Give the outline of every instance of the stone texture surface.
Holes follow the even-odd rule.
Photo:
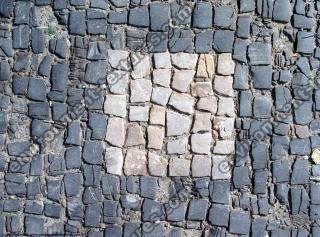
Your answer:
[[[161,237],[292,236],[319,236],[320,201],[319,196],[320,167],[315,157],[320,146],[319,127],[320,94],[319,85],[320,45],[318,23],[320,8],[320,1],[288,0],[192,1],[84,0],[47,0],[19,1],[1,0],[0,8],[0,236],[86,236],[127,237],[132,236]]]

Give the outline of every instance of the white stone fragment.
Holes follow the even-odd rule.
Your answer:
[[[104,112],[107,114],[113,115],[121,117],[125,117],[127,113],[126,104],[126,95],[114,95],[108,94],[110,95],[106,95],[106,97],[104,105]]]
[[[107,149],[106,147],[105,158],[107,172],[113,174],[118,175],[122,175],[122,171],[124,159],[122,152],[122,149],[117,147],[108,147]]]
[[[122,147],[124,143],[125,137],[125,126],[124,119],[120,118],[112,117],[114,118],[109,118],[108,121],[106,137],[106,141],[110,143],[111,145],[119,147]]]

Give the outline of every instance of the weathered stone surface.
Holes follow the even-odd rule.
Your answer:
[[[172,176],[189,176],[190,168],[190,160],[185,159],[181,158],[173,158],[170,160],[169,167],[169,175]]]
[[[147,159],[145,151],[133,148],[132,149],[128,149],[126,153],[125,160],[124,169],[124,173],[127,175],[147,175]]]
[[[189,114],[192,114],[194,110],[193,109],[194,102],[194,98],[191,96],[187,94],[182,94],[173,92],[171,96],[168,104],[170,105],[179,111],[182,112]]]
[[[166,122],[167,132],[166,136],[175,136],[182,135],[190,130],[191,122],[191,120],[186,116],[180,114],[176,112],[170,110],[166,112],[166,116],[167,124]]]
[[[109,118],[108,121],[107,129],[106,140],[108,142],[112,145],[119,147],[122,147],[124,143],[125,137],[125,127],[124,120],[121,118]]]
[[[191,137],[191,148],[194,153],[203,154],[210,154],[210,150],[212,139],[212,137],[210,133],[204,133],[202,134],[193,134]]]
[[[232,59],[232,55],[228,53],[222,53],[224,54],[219,54],[218,58],[217,71],[219,74],[226,75],[230,75],[234,73],[235,64],[233,60]]]
[[[215,91],[222,95],[229,96],[233,96],[233,78],[230,76],[215,76],[214,81],[214,87]]]
[[[194,155],[192,159],[192,163],[191,167],[192,171],[192,176],[195,177],[202,177],[211,176],[211,158],[203,155]]]
[[[164,137],[165,133],[165,129],[162,127],[154,126],[150,126],[147,128],[148,140],[148,148],[157,149],[155,150],[160,150],[162,147]]]
[[[192,81],[195,74],[195,71],[191,70],[175,70],[174,73],[172,81],[172,88],[177,90],[181,92],[187,92],[188,88]]]
[[[168,161],[167,159],[160,156],[152,152],[149,152],[148,155],[148,168],[151,175],[158,176],[165,176],[167,175],[167,171]]]
[[[180,53],[176,53],[178,54],[172,54],[171,56],[172,64],[181,69],[184,69],[195,70],[196,65],[197,63],[198,55],[196,54]]]
[[[107,95],[105,100],[104,107],[104,111],[106,114],[113,115],[121,117],[125,117],[127,113],[126,106],[127,105],[126,100],[126,96],[124,95]]]
[[[171,79],[171,70],[169,69],[156,69],[154,70],[153,71],[153,83],[157,84],[161,86],[168,87],[168,88],[170,87]]]
[[[130,100],[132,102],[143,102],[150,101],[151,94],[152,90],[152,84],[150,80],[144,79],[138,79],[130,82],[130,89],[131,93]]]
[[[215,114],[217,112],[218,104],[217,106],[218,100],[218,98],[214,96],[207,96],[209,97],[204,97],[199,99],[198,103],[196,105],[197,109],[205,111],[210,112],[213,114]]]
[[[129,146],[128,147],[132,146],[141,145],[145,145],[146,142],[145,141],[143,133],[141,126],[138,125],[140,124],[135,123],[130,125],[127,128],[127,137],[125,142],[125,146]]]

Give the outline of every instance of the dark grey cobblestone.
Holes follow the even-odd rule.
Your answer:
[[[193,1],[105,0],[0,0],[0,236],[183,237],[271,236],[275,237],[320,236],[320,137],[319,111],[320,107],[319,72],[320,46],[319,27],[320,1],[288,0]]]

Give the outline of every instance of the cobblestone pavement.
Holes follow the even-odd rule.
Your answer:
[[[305,0],[237,0],[191,1],[178,0],[162,1],[138,0],[0,0],[0,236],[176,237],[215,237],[246,236],[297,237],[320,236],[320,91],[319,87],[320,31],[318,24],[320,12],[320,1]]]

